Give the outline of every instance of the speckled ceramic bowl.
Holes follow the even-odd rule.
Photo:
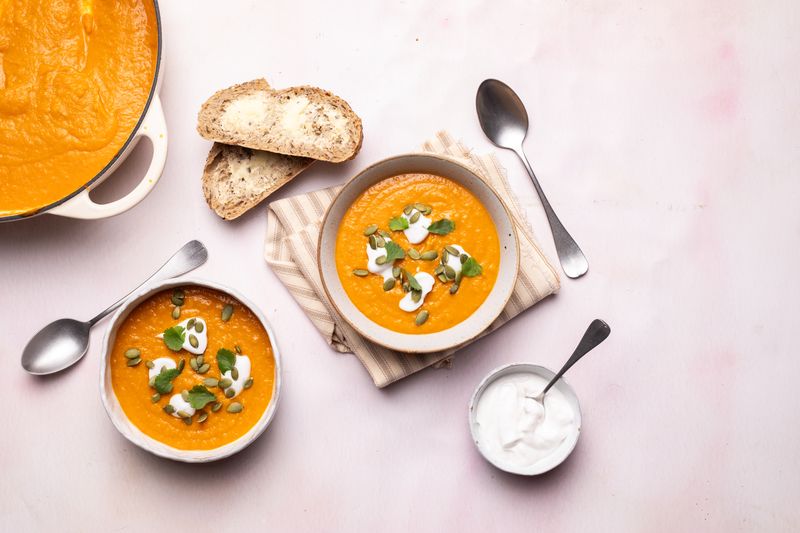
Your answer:
[[[526,468],[514,468],[496,461],[486,449],[481,441],[476,409],[482,395],[488,386],[499,378],[510,374],[523,373],[529,373],[537,375],[549,381],[555,376],[554,372],[544,367],[528,363],[514,363],[497,368],[489,373],[480,383],[476,389],[469,403],[468,419],[472,438],[481,454],[489,463],[501,470],[515,474],[530,476],[539,475],[551,470],[561,464],[573,451],[579,438],[581,429],[581,411],[577,396],[571,386],[562,378],[553,385],[553,389],[560,391],[564,396],[575,414],[577,430],[573,439],[567,439],[552,453]]]
[[[520,252],[517,235],[510,212],[496,193],[471,169],[456,159],[429,153],[414,153],[391,157],[371,165],[351,179],[343,188],[328,209],[323,221],[318,248],[318,267],[325,292],[340,315],[363,336],[388,348],[407,353],[427,353],[441,351],[462,345],[486,330],[502,311],[511,296],[517,278]],[[490,293],[478,309],[464,321],[446,330],[427,334],[410,334],[393,331],[374,322],[358,309],[347,295],[338,275],[335,258],[337,232],[343,217],[350,206],[362,192],[383,179],[407,173],[427,173],[449,178],[467,189],[475,195],[492,217],[499,239],[501,254],[498,277]]]
[[[100,392],[102,401],[107,413],[117,430],[128,440],[141,448],[158,456],[178,461],[196,463],[215,461],[237,453],[255,441],[267,428],[275,415],[281,390],[281,360],[274,332],[263,314],[255,305],[235,290],[219,284],[194,278],[179,278],[153,284],[146,287],[134,295],[114,314],[103,341],[100,374]],[[109,361],[118,328],[134,308],[151,296],[163,290],[185,286],[199,286],[216,290],[235,298],[254,313],[268,333],[275,361],[275,375],[272,399],[257,423],[244,435],[230,443],[217,448],[206,450],[182,450],[167,445],[145,434],[129,420],[120,405],[113,389]]]

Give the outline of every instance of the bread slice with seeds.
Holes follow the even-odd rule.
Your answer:
[[[214,212],[224,219],[229,220],[235,219],[259,203],[276,190],[289,181],[313,163],[313,159],[285,155],[236,146],[214,143],[207,158],[202,179],[203,193],[208,204]]]
[[[197,129],[202,137],[221,143],[294,156],[304,157],[331,162],[339,162],[351,159],[359,152],[363,139],[362,124],[360,119],[346,102],[328,91],[315,87],[303,86],[277,90],[271,89],[265,80],[260,79],[227,88],[217,92],[203,104],[199,113]]]

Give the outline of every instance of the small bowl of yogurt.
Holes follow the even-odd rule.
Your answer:
[[[562,378],[546,393],[542,404],[533,399],[556,374],[543,366],[526,363],[513,363],[496,369],[483,379],[474,392],[469,405],[469,424],[473,440],[483,457],[498,469],[515,474],[531,476],[545,473],[562,463],[576,446],[581,428],[581,413],[578,399],[571,386]]]

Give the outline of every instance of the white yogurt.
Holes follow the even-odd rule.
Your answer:
[[[541,392],[548,382],[545,378],[528,372],[520,372],[500,377],[489,385],[479,398],[476,410],[477,434],[482,450],[497,463],[515,469],[528,468],[555,452],[566,441],[574,442],[578,428],[576,416],[569,401],[556,387],[552,387],[544,398],[544,406],[527,396],[535,396]]]
[[[448,255],[447,265],[454,269],[456,275],[460,273],[462,269],[461,256]],[[452,244],[451,247],[459,251],[461,255],[465,255],[470,258],[470,256],[460,245]]]
[[[163,368],[169,369],[173,369],[178,367],[174,360],[168,357],[160,357],[152,361],[154,366],[150,368],[148,374],[148,378],[151,379],[157,376]]]
[[[434,285],[434,277],[425,272],[417,272],[414,276],[422,288],[421,297],[418,302],[414,302],[412,298],[412,292],[406,293],[399,303],[401,310],[408,312],[412,312],[418,309],[423,305],[425,298],[431,291]]]
[[[393,262],[382,264],[384,265],[379,265],[375,262],[378,258],[387,256],[387,252],[385,247],[377,247],[374,251],[370,246],[368,242],[366,245],[366,251],[368,260],[367,267],[369,272],[380,275],[386,280],[393,277],[392,274]],[[391,239],[385,238],[386,242],[391,241]]]
[[[425,216],[420,211],[420,215],[417,221],[413,223],[409,220],[418,212],[414,207],[408,215],[403,212],[400,216],[408,221],[410,227],[404,230],[403,231],[410,244],[417,244],[425,240],[429,233],[427,228],[431,225],[431,219]]]
[[[205,322],[201,317],[192,317],[181,322],[175,325],[185,328],[184,334],[185,336],[182,348],[183,349],[193,354],[198,355],[202,354],[206,351],[208,340],[207,336],[208,332],[207,324]],[[194,348],[191,344],[190,339],[190,334],[196,337],[198,342],[198,346]],[[196,321],[191,330],[187,329],[187,325],[190,320]],[[203,328],[202,332],[199,332],[193,327],[197,324],[202,324]],[[156,336],[163,339],[163,333],[161,333]]]
[[[185,412],[188,416],[192,416],[195,414],[196,410],[192,407],[190,403],[183,399],[182,395],[179,393],[174,395],[170,398],[169,403],[174,409],[172,416],[178,418],[182,417],[177,413],[181,411]]]
[[[244,383],[249,379],[251,370],[251,363],[249,357],[245,355],[236,355],[235,363],[234,365],[238,372],[238,379],[233,379],[230,370],[221,375],[221,379],[226,378],[231,380],[232,384],[229,388],[233,389],[235,393],[233,397],[238,396],[244,389]]]

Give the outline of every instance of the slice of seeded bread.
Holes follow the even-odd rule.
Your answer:
[[[332,162],[339,162],[354,158],[360,149],[363,137],[361,120],[345,101],[329,92],[315,87],[303,86],[277,90],[270,89],[265,80],[255,80],[218,91],[203,104],[199,113],[197,129],[202,137],[221,143]]]
[[[235,219],[254,206],[297,175],[313,163],[313,159],[291,156],[218,143],[214,143],[207,158],[202,179],[203,192],[208,205],[222,218],[228,220]]]

